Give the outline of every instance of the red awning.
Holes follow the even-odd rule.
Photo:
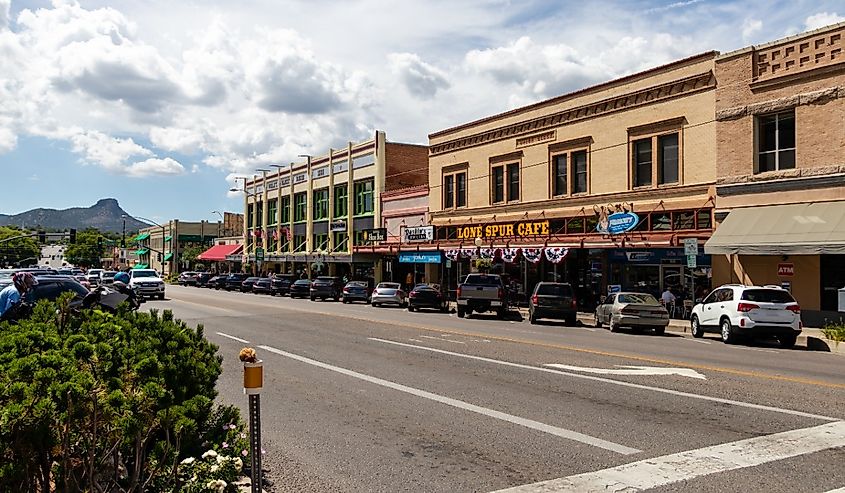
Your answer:
[[[198,260],[215,261],[225,261],[227,255],[233,255],[239,253],[242,249],[242,245],[215,245],[210,248],[198,256]]]

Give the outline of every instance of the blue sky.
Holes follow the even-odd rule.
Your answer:
[[[36,207],[62,208],[91,205],[101,198],[115,197],[128,213],[160,220],[175,218],[186,220],[215,219],[212,210],[241,210],[241,199],[228,192],[235,176],[269,165],[290,163],[300,154],[324,154],[328,148],[368,138],[375,129],[385,130],[390,141],[424,143],[431,132],[709,50],[729,51],[845,20],[845,1],[680,1],[430,0],[391,2],[384,0],[255,0],[246,4],[208,0],[84,1],[31,2],[0,0],[0,173],[4,192],[0,196],[0,213],[16,213]]]

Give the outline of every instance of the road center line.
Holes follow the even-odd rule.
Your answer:
[[[422,390],[410,387],[318,361],[268,346],[262,345],[258,348],[304,363],[395,390],[434,401],[453,407],[487,416],[570,440],[582,443],[625,455],[635,454],[641,452],[640,450],[569,430],[468,403]]]
[[[624,381],[545,368],[527,365],[460,353],[439,349],[393,341],[384,339],[369,337],[368,339],[378,342],[422,350],[496,364],[524,369],[549,373],[633,388],[653,391],[672,395],[686,397],[759,410],[769,411],[827,421],[839,421],[836,418],[793,410],[703,395],[663,388],[639,384]]]
[[[216,332],[216,334],[242,343],[249,343],[249,341],[241,338],[224,333],[220,332]]]
[[[607,469],[500,490],[499,493],[540,493],[634,491],[642,491],[707,475],[751,467],[834,448],[845,446],[845,422],[839,421],[814,427],[782,432],[639,461]]]

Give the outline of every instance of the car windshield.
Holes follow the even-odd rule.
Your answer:
[[[151,278],[157,277],[157,275],[155,271],[149,270],[136,270],[133,274],[133,278]]]
[[[399,289],[400,287],[401,286],[397,283],[381,283],[376,287],[379,289]]]
[[[795,301],[788,291],[777,289],[750,289],[744,291],[741,298],[744,300],[755,302],[772,303],[794,303]]]
[[[468,275],[465,280],[465,284],[487,286],[500,286],[501,284],[500,278],[498,276],[478,275]]]
[[[618,302],[621,303],[646,304],[647,305],[661,305],[656,298],[649,294],[620,294],[618,297]]]
[[[538,284],[537,294],[540,295],[567,297],[572,296],[572,291],[571,286],[563,284]]]
[[[118,272],[110,271],[108,272],[101,273],[102,277],[114,277],[117,273]]]

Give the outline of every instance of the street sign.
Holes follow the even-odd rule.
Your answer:
[[[687,255],[687,267],[692,268],[696,268],[697,266],[697,256],[695,255]]]
[[[698,238],[686,238],[682,241],[684,242],[684,247],[685,255],[690,256],[690,255],[694,256],[698,254]]]
[[[794,263],[778,263],[778,276],[783,277],[790,277],[794,276]]]
[[[261,262],[265,261],[264,260],[264,253],[265,253],[263,248],[256,248],[255,253],[256,261]]]

